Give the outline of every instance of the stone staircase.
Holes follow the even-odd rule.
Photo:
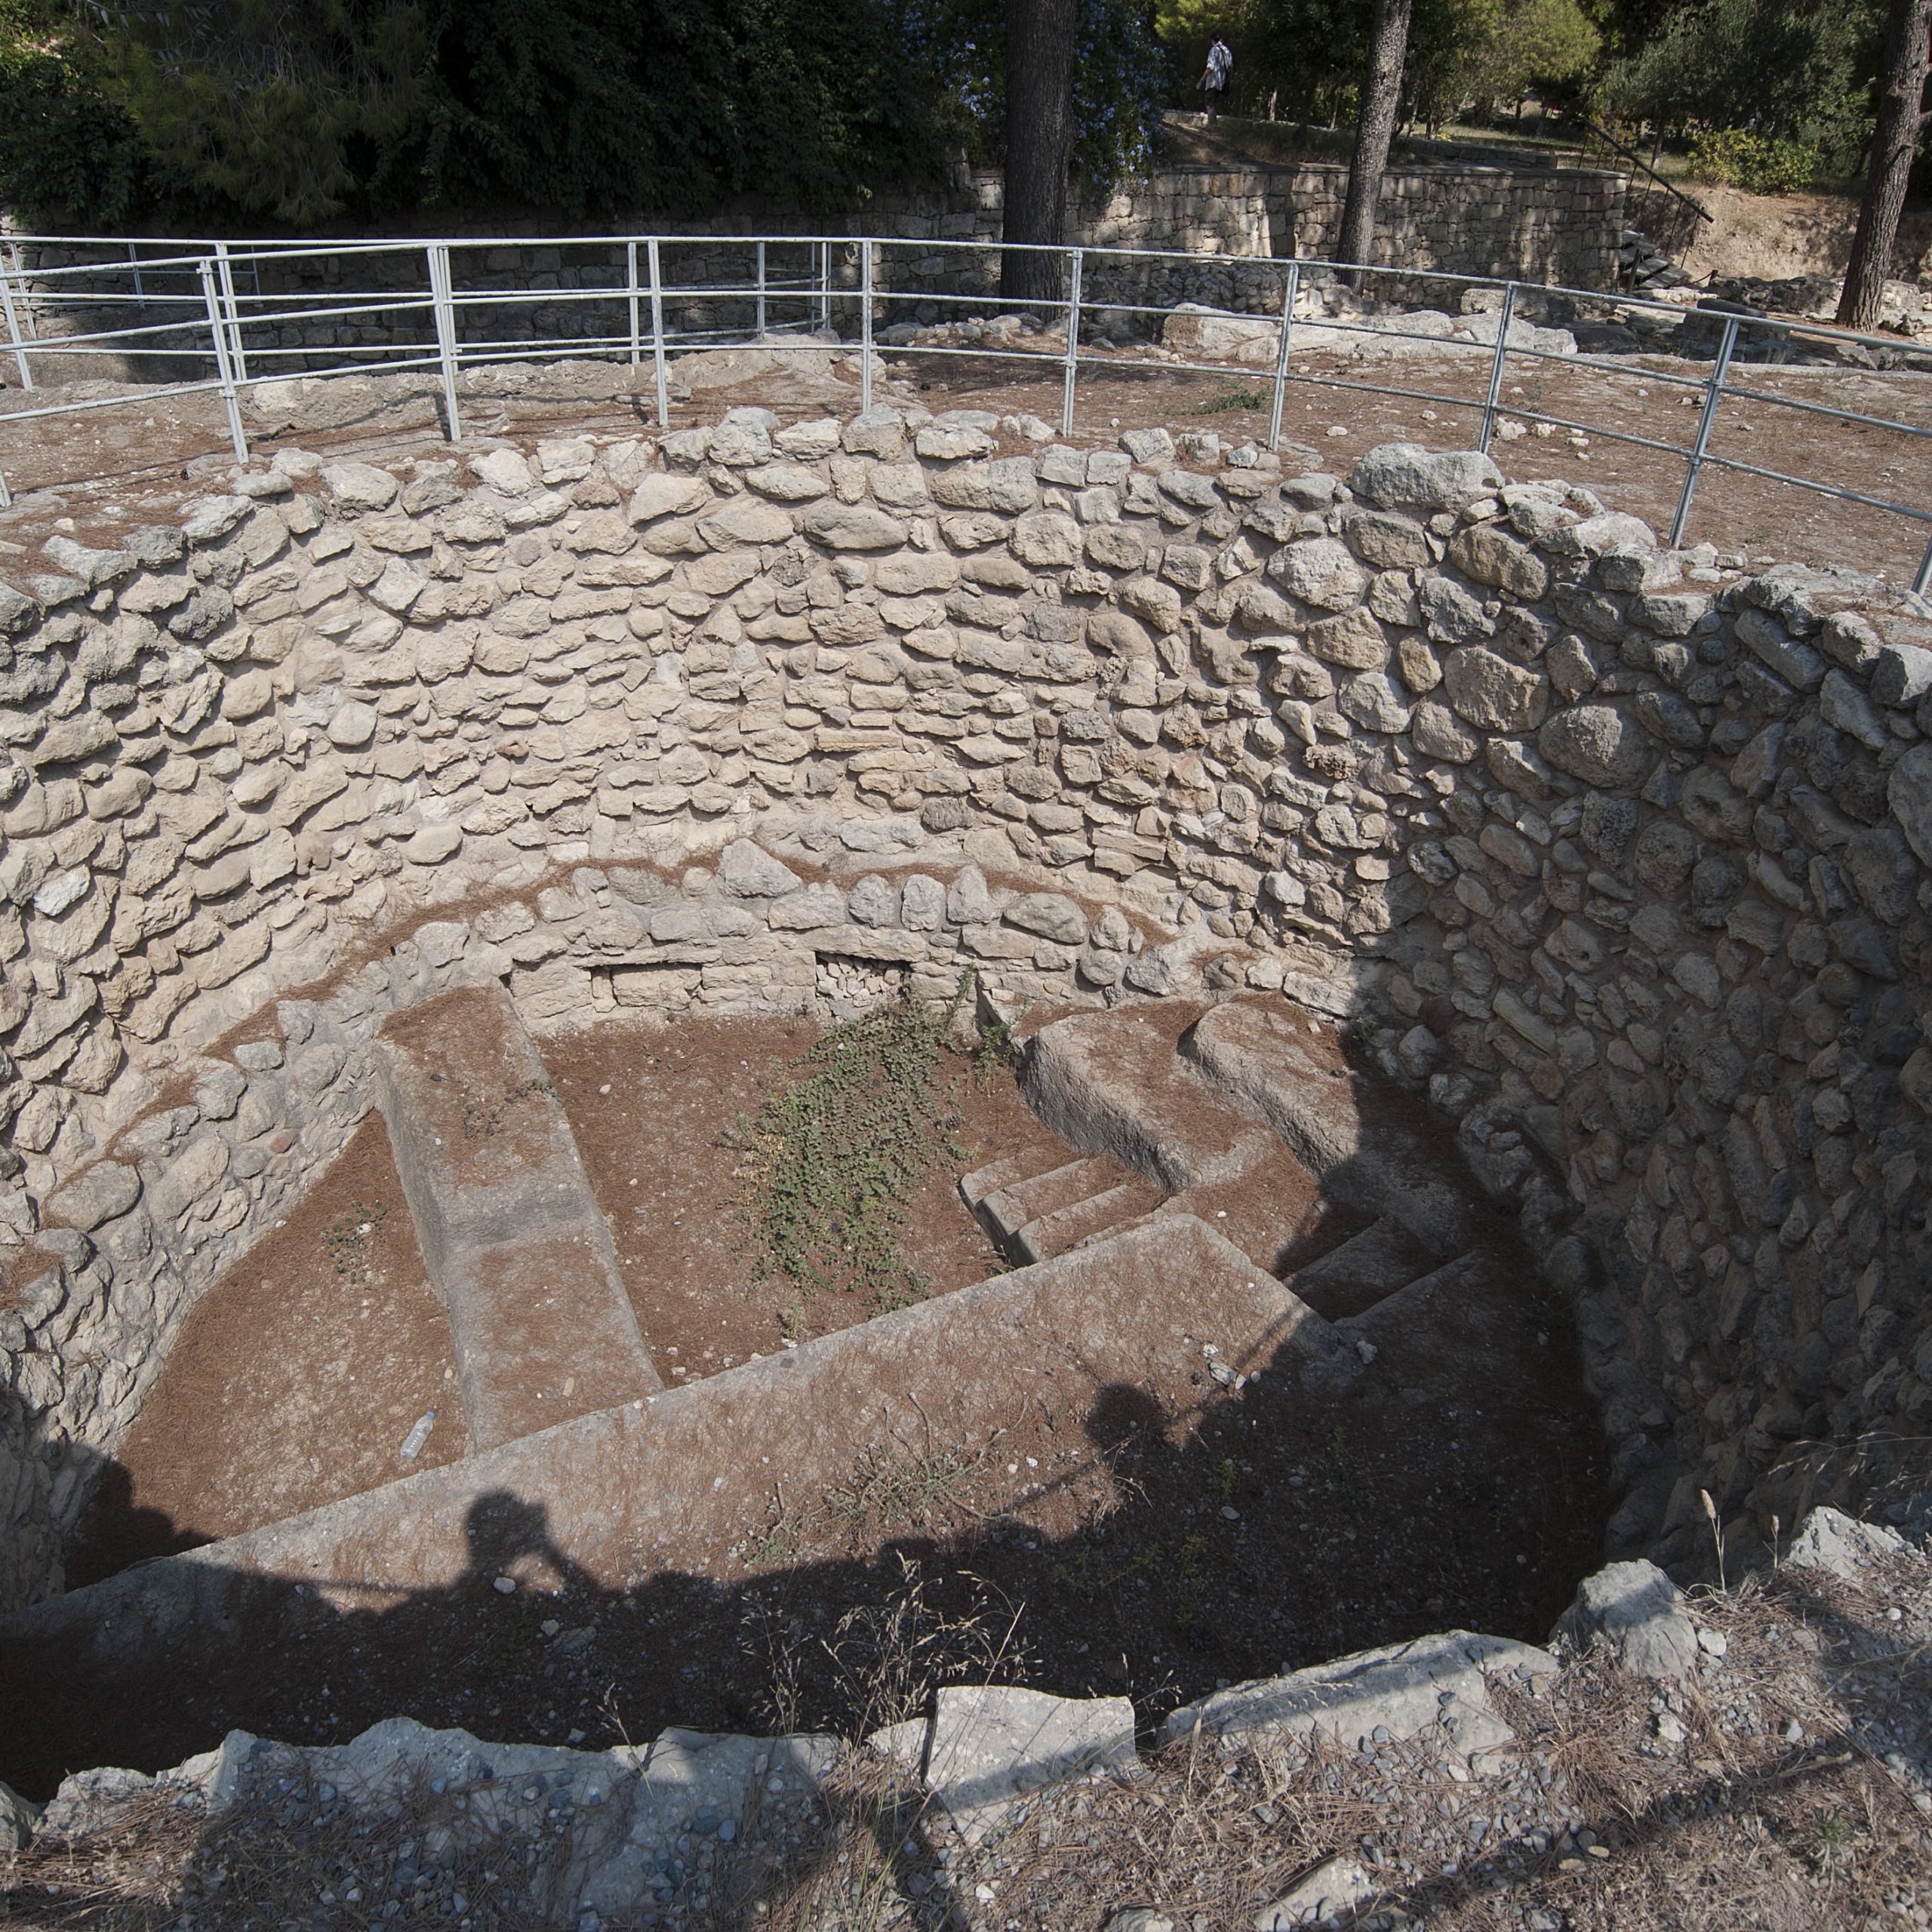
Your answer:
[[[1073,1015],[1044,1026],[1027,1041],[1020,1076],[1029,1104],[1081,1158],[1056,1164],[1039,1152],[999,1159],[961,1180],[961,1195],[1004,1255],[1021,1266],[1110,1238],[1166,1215],[1185,1214],[1206,1220],[1324,1318],[1367,1360],[1388,1351],[1410,1358],[1408,1324],[1421,1324],[1432,1340],[1459,1316],[1457,1294],[1484,1267],[1472,1180],[1447,1146],[1391,1096],[1316,1045],[1316,1026],[1279,1003],[1232,1000],[1196,1017],[1186,1008],[1125,1008]],[[1311,1192],[1331,1209],[1311,1235],[1306,1223]]]

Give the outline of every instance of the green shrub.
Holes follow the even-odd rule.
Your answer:
[[[1817,172],[1820,158],[1815,149],[1803,143],[1766,136],[1743,129],[1712,130],[1698,136],[1690,152],[1693,171],[1703,180],[1765,195],[1789,195],[1808,185]]]
[[[92,75],[79,62],[48,7],[37,0],[0,0],[0,207],[34,227],[66,223],[112,230],[123,226],[146,199],[147,169],[143,145],[131,119],[104,95]]]

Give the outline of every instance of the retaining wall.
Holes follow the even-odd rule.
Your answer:
[[[1883,1478],[1894,1439],[1932,1422],[1930,967],[1932,964],[1932,623],[1873,582],[1658,549],[1645,528],[1563,483],[1504,484],[1486,458],[1378,451],[1343,485],[1203,432],[1128,432],[1115,449],[1023,447],[972,424],[884,411],[784,429],[755,411],[677,434],[328,466],[294,451],[109,549],[60,538],[0,596],[0,1238],[11,1247],[0,1338],[6,1603],[57,1587],[59,1542],[195,1296],[273,1217],[367,1107],[361,1050],[382,1013],[466,977],[501,978],[539,1031],[620,1009],[783,1009],[904,964],[933,992],[974,964],[1004,996],[1105,1001],[1247,985],[1361,1017],[1366,1049],[1452,1117],[1478,1179],[1515,1209],[1569,1304],[1629,1493],[1613,1543],[1681,1555],[1707,1487],[1725,1515],[1795,1510],[1792,1445],[1867,1438],[1847,1487]]]
[[[1307,162],[1288,168],[1166,169],[1070,213],[1067,241],[1093,246],[1186,251],[1204,259],[1152,266],[1098,261],[1089,265],[1084,292],[1090,300],[1277,308],[1279,273],[1244,270],[1229,258],[1326,257],[1336,248],[1348,169],[1337,162]],[[1407,268],[1604,289],[1615,286],[1627,182],[1601,171],[1432,167],[1391,169],[1383,192],[1374,260]],[[260,374],[323,366],[334,352],[434,341],[423,250],[404,245],[397,251],[252,263],[235,270],[245,349]],[[454,256],[453,282],[458,296],[501,289],[572,298],[610,291],[608,299],[463,306],[458,312],[459,340],[472,344],[627,336],[631,325],[626,248],[596,242],[513,244]],[[731,217],[651,224],[664,236],[795,232],[997,242],[1004,220],[999,176],[971,174],[950,194],[884,194],[860,217],[808,220],[761,208]],[[42,336],[127,326],[131,312],[91,304],[94,293],[134,293],[126,261],[100,246],[41,243],[23,248],[29,326]],[[667,325],[675,330],[751,330],[757,318],[753,301],[700,298],[701,288],[751,285],[755,258],[742,246],[675,241],[664,250]],[[995,255],[886,247],[875,266],[882,325],[902,316],[906,299],[940,294],[992,296],[999,281]],[[208,331],[196,272],[149,266],[140,275],[149,346],[173,358],[206,355]],[[860,273],[856,245],[832,251],[833,320],[851,331]],[[275,305],[358,304],[360,312],[267,324],[246,320],[256,295]],[[774,284],[817,272],[804,247],[771,250],[768,270]],[[104,364],[49,352],[42,360],[44,382],[103,373]],[[1388,299],[1454,308],[1441,285],[1419,281],[1374,291]],[[195,372],[145,355],[119,372],[159,379]],[[808,314],[803,300],[774,294],[768,320],[798,322]],[[32,281],[31,271],[100,263],[101,275]],[[213,242],[183,241],[183,250],[212,250]]]

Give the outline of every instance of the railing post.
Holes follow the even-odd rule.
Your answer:
[[[1299,260],[1290,260],[1283,300],[1268,447],[1271,451],[1278,448],[1281,438],[1293,320],[1299,285]]]
[[[1672,526],[1669,542],[1673,550],[1681,546],[1701,467],[1712,431],[1715,414],[1739,330],[1739,317],[1727,316],[1712,376],[1709,383],[1678,509]]]
[[[12,506],[13,500],[10,490],[6,481],[3,470],[0,470],[0,509]]]
[[[432,300],[445,397],[447,438],[453,443],[460,440],[461,434],[457,392],[458,356],[448,249],[446,244],[432,244],[427,251]]]
[[[14,269],[10,270],[0,266],[0,303],[3,303],[8,333],[23,390],[31,392],[35,386],[13,294],[13,275],[18,272],[18,258],[16,252]]]
[[[217,269],[225,321],[229,334],[231,362],[237,381],[245,383],[248,380],[227,242],[220,240],[216,243]]]
[[[869,411],[872,405],[872,294],[874,283],[873,245],[869,240],[860,240],[861,286],[861,411]]]
[[[814,277],[817,295],[817,328],[821,334],[829,328],[830,321],[831,268],[829,241],[816,245],[817,266]]]
[[[762,341],[767,332],[767,273],[766,242],[760,239],[756,244],[756,340]]]
[[[128,259],[130,265],[134,294],[137,303],[145,306],[145,294],[136,244],[131,240],[127,245]]]
[[[198,265],[214,352],[218,380],[223,393],[235,462],[243,465],[248,460],[248,450],[239,411],[238,392],[220,300],[215,265],[211,259],[203,258]]]
[[[638,278],[637,244],[634,239],[626,243],[626,288],[629,326],[630,364],[635,368],[641,361],[639,291]]]
[[[1922,597],[1932,594],[1932,540],[1929,540],[1912,586],[1915,594]]]
[[[1070,438],[1073,432],[1078,360],[1078,347],[1084,251],[1077,246],[1070,251],[1069,282],[1063,389],[1062,435]]]
[[[668,398],[660,248],[658,238],[649,238],[647,245],[654,362],[655,403],[657,425],[661,429],[668,427]]]
[[[1518,284],[1512,279],[1506,285],[1499,321],[1496,350],[1492,365],[1478,448],[1486,455],[1494,439],[1496,418],[1501,392],[1509,333],[1513,318],[1518,288]]]

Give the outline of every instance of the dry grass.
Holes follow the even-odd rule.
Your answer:
[[[1321,1859],[1348,1852],[1386,1882],[1355,1923],[1398,1932],[1850,1932],[1932,1924],[1932,1803],[1884,1759],[1897,1724],[1921,1737],[1932,1700],[1932,1566],[1917,1558],[1856,1584],[1785,1570],[1697,1595],[1695,1617],[1724,1653],[1681,1686],[1663,1690],[1587,1656],[1534,1695],[1496,1687],[1521,1746],[1508,1776],[1476,1778],[1440,1740],[1382,1747],[1373,1761],[1320,1739],[1308,1749],[1269,1736],[1227,1752],[1198,1734],[1125,1774],[1075,1783],[1027,1802],[986,1845],[969,1844],[899,1767],[853,1740],[823,1790],[806,1841],[766,1835],[755,1804],[707,1900],[667,1921],[696,1932],[1096,1932],[1120,1906],[1151,1905],[1198,1932],[1232,1932]],[[180,1927],[374,1924],[341,1903],[345,1872],[387,1872],[411,1839],[420,1844],[451,1799],[423,1792],[398,1817],[346,1817],[293,1834],[250,1808],[208,1829],[195,1807],[155,1793],[137,1797],[81,1843],[42,1842],[0,1867],[0,1924],[137,1932]],[[850,1612],[822,1642],[870,1730],[924,1710],[936,1684],[1012,1678],[1017,1616],[989,1596],[968,1617],[942,1616],[911,1570],[892,1603]],[[477,1927],[571,1923],[538,1887],[514,1905],[470,1860],[445,1870]],[[778,1662],[791,1639],[777,1627],[762,1634]],[[780,1669],[777,1723],[791,1725]]]

